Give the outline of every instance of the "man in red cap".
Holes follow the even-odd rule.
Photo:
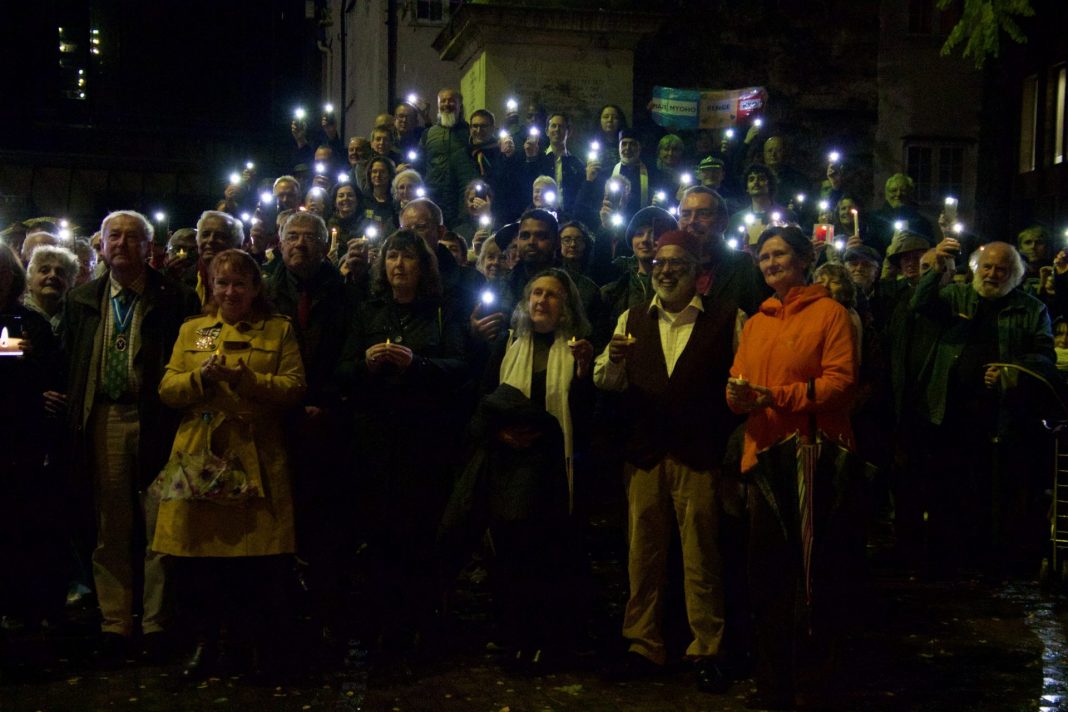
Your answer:
[[[699,690],[723,693],[729,683],[717,664],[724,627],[722,578],[718,542],[717,483],[727,439],[737,422],[719,397],[732,360],[732,342],[737,304],[723,300],[714,302],[699,295],[696,287],[701,251],[701,238],[689,232],[670,231],[660,236],[652,270],[653,299],[648,304],[625,311],[619,318],[612,340],[595,362],[594,378],[598,388],[622,392],[627,429],[625,441],[625,484],[628,503],[629,575],[630,595],[624,614],[623,636],[631,643],[625,659],[611,671],[616,678],[629,678],[656,673],[668,661],[661,626],[667,553],[673,525],[678,527],[682,549],[685,604],[693,638],[685,655],[694,662]]]

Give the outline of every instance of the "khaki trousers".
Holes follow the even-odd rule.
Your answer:
[[[133,633],[133,597],[135,576],[143,561],[142,632],[147,633],[161,632],[165,582],[162,555],[147,549],[153,539],[159,501],[138,492],[138,450],[140,427],[137,405],[96,403],[90,416],[91,457],[96,498],[97,544],[92,556],[93,572],[102,619],[101,631],[128,636]],[[133,550],[136,527],[145,527],[146,547],[143,557]]]
[[[624,473],[628,506],[629,572],[630,594],[624,614],[623,634],[630,642],[630,650],[646,657],[658,664],[666,663],[666,653],[661,627],[667,552],[670,542],[670,527],[678,525],[681,541],[685,605],[693,640],[685,651],[688,657],[717,656],[723,632],[723,596],[720,555],[718,548],[718,516],[714,493],[716,482],[712,472],[692,470],[669,456],[651,470],[641,470],[627,463]]]

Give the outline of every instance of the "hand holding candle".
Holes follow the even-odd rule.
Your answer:
[[[609,360],[613,363],[619,364],[625,360],[629,351],[637,341],[630,333],[622,334],[617,333],[613,335],[609,345]]]
[[[5,326],[0,331],[0,357],[22,357],[24,353],[23,343],[22,339],[9,336],[9,329]]]
[[[573,357],[576,363],[576,377],[583,378],[590,373],[590,366],[592,362],[594,354],[594,350],[592,345],[588,340],[584,339],[579,340],[573,334],[568,341],[568,346]]]

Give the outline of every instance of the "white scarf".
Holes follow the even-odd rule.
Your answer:
[[[569,498],[569,513],[573,506],[573,454],[572,423],[568,400],[570,386],[574,371],[575,362],[567,341],[558,330],[548,355],[546,379],[545,409],[557,420],[563,433],[565,461]],[[515,339],[510,331],[509,341],[500,371],[500,382],[512,386],[530,398],[534,353],[533,337],[530,333]]]
[[[643,162],[639,162],[640,180],[640,207],[646,207],[650,204],[648,199],[649,185],[648,171],[646,166]],[[615,165],[612,174],[613,177],[619,176],[624,165],[621,161]]]

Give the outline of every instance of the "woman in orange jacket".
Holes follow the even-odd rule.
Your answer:
[[[741,467],[744,474],[758,465],[757,454],[798,433],[808,436],[813,424],[828,439],[852,450],[852,436],[849,415],[857,368],[853,333],[848,312],[820,285],[808,284],[815,257],[812,244],[797,226],[769,227],[760,237],[755,248],[759,266],[773,294],[745,324],[727,386],[727,402],[735,412],[748,414]],[[765,487],[750,485],[748,499],[750,520],[749,565],[750,598],[755,620],[757,698],[753,703],[771,708],[782,708],[794,705],[795,679],[794,662],[803,655],[808,661],[823,659],[826,652],[811,647],[820,638],[804,636],[804,627],[811,633],[817,616],[797,616],[807,589],[796,494],[797,467],[780,466],[764,473],[769,481],[788,482],[783,491],[794,493],[784,502],[771,501]],[[841,588],[832,585],[820,600],[821,605],[835,598]]]

